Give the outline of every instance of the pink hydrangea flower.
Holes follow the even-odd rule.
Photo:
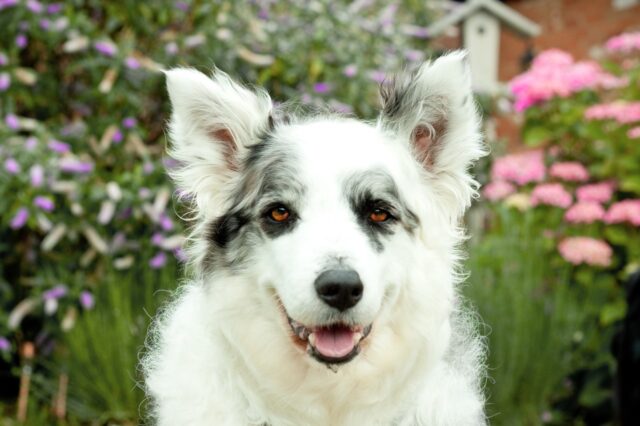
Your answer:
[[[537,185],[533,190],[531,194],[531,205],[535,206],[540,204],[560,207],[562,208],[566,208],[570,206],[572,202],[572,196],[560,183],[546,183]]]
[[[491,201],[495,201],[503,199],[516,191],[515,186],[508,182],[499,180],[491,182],[484,187],[482,192],[485,198]]]
[[[514,107],[516,111],[522,111],[533,105],[550,99],[557,96],[566,97],[580,90],[605,86],[620,84],[616,77],[604,72],[597,62],[589,61],[575,62],[570,54],[556,49],[541,52],[535,59],[530,70],[516,77],[509,83],[510,89],[515,98]]]
[[[640,32],[633,32],[631,33],[625,33],[611,38],[606,42],[605,46],[606,50],[612,53],[629,53],[635,50],[640,50]]]
[[[588,202],[605,203],[611,200],[614,189],[614,184],[610,182],[599,182],[601,183],[590,184],[579,187],[576,191],[577,199],[581,202]]]
[[[608,223],[618,223],[627,222],[632,224],[635,226],[640,226],[640,199],[628,199],[612,204],[606,214],[604,220]]]
[[[497,180],[511,181],[519,185],[523,185],[532,182],[538,182],[543,180],[545,176],[545,167],[542,151],[528,151],[528,152],[506,155],[495,160],[491,171],[492,179]]]
[[[549,172],[550,176],[558,178],[565,181],[578,182],[583,182],[589,180],[589,174],[587,170],[581,163],[575,162],[559,162],[553,164],[550,168]]]
[[[565,260],[575,265],[584,264],[595,266],[607,266],[611,265],[612,249],[605,241],[587,237],[569,237],[562,240],[558,245],[558,251]]]
[[[626,124],[640,121],[640,102],[633,102],[618,101],[610,103],[602,104],[597,104],[590,107],[585,111],[584,115],[587,120],[601,120],[612,119],[621,124]]]
[[[603,219],[605,215],[605,210],[599,203],[593,202],[578,202],[572,206],[565,212],[564,219],[570,223],[582,223],[589,224]]]
[[[639,139],[640,137],[640,126],[636,126],[638,127],[634,127],[628,130],[627,135],[630,139]]]

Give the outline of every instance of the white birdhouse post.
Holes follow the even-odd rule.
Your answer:
[[[540,27],[536,24],[509,7],[496,0],[468,0],[465,4],[461,5],[450,13],[434,23],[428,28],[429,36],[433,38],[439,35],[452,26],[458,25],[462,27],[462,43],[464,48],[468,50],[474,90],[478,92],[491,93],[498,91],[501,85],[498,78],[500,43],[500,32],[503,24],[523,37],[534,37],[540,33]]]

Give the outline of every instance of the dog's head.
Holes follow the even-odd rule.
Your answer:
[[[256,288],[236,303],[251,303],[252,299],[279,312],[284,326],[294,345],[324,364],[339,364],[355,358],[376,335],[376,329],[391,329],[403,314],[415,323],[422,315],[430,324],[403,324],[423,335],[446,328],[455,286],[456,245],[461,237],[459,221],[477,187],[467,170],[473,160],[483,155],[478,116],[472,97],[468,67],[463,53],[456,52],[425,64],[414,73],[397,77],[381,87],[383,106],[378,122],[369,123],[335,115],[291,116],[274,106],[266,93],[243,88],[219,70],[210,78],[192,69],[179,69],[166,72],[173,111],[170,126],[171,154],[180,164],[171,172],[181,190],[193,198],[197,221],[191,253],[195,267],[205,282],[214,282],[216,277],[241,277]],[[234,286],[233,280],[220,280],[222,285]]]

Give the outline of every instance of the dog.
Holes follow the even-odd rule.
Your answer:
[[[210,78],[195,70],[182,68],[165,71],[172,112],[169,127],[169,154],[179,164],[169,172],[181,192],[189,197],[193,210],[189,249],[191,277],[153,324],[142,363],[152,420],[159,425],[266,425],[270,426],[339,425],[486,425],[482,384],[485,347],[474,318],[457,292],[463,277],[460,243],[466,238],[461,219],[480,186],[468,172],[472,163],[485,154],[479,115],[472,94],[469,68],[464,51],[454,51],[381,84],[382,108],[378,119],[370,123],[328,112],[305,114],[275,105],[265,91],[241,86],[219,69]]]

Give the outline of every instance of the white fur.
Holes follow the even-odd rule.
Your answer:
[[[227,128],[238,146],[238,159],[265,128],[272,105],[267,95],[243,89],[219,71],[210,79],[193,70],[180,69],[167,72],[169,92],[173,106],[171,155],[183,163],[173,174],[178,186],[194,197],[196,216],[190,251],[195,276],[156,320],[143,366],[154,417],[159,425],[348,425],[457,426],[485,424],[481,386],[483,350],[471,316],[463,311],[455,285],[460,279],[458,245],[464,237],[459,222],[478,186],[467,170],[472,161],[483,155],[477,111],[465,98],[471,94],[469,77],[463,54],[454,53],[422,66],[416,77],[418,90],[409,94],[420,107],[396,121],[382,116],[375,125],[338,117],[318,117],[276,127],[277,142],[289,149],[307,189],[299,207],[301,220],[294,232],[258,243],[249,266],[237,273],[226,269],[206,273],[200,265],[206,254],[205,225],[231,208],[229,192],[241,172],[228,167],[213,132]],[[371,333],[362,344],[362,352],[350,362],[330,370],[294,345],[276,295],[292,318],[306,324],[321,323],[329,314],[314,292],[313,280],[331,258],[339,258],[358,271],[365,286],[363,298],[349,313],[349,319],[360,324],[374,323]],[[342,193],[344,180],[353,173],[382,167],[392,176],[403,199],[421,222],[413,234],[401,231],[386,239],[384,251],[376,252],[356,222]],[[416,126],[433,126],[432,121],[446,117],[446,134],[437,135],[438,151],[433,165],[425,168],[415,160],[410,138]]]

